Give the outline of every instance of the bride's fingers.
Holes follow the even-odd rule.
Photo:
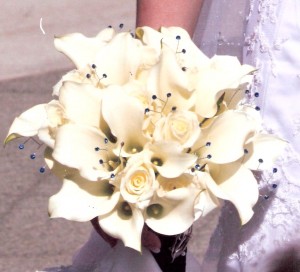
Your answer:
[[[145,224],[142,233],[142,246],[146,247],[146,248],[155,253],[159,253],[160,251],[161,246],[161,242],[158,236],[146,225]],[[93,226],[96,231],[106,242],[110,244],[111,248],[115,246],[118,240],[105,233],[101,228],[98,222],[98,218],[97,217],[93,219],[92,218],[91,222]]]
[[[142,233],[142,245],[147,248],[151,251],[155,253],[159,253],[160,251],[161,246],[161,242],[158,236],[146,225],[145,224]]]

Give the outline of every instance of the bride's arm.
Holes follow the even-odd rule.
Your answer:
[[[197,23],[197,22],[203,0],[137,0],[137,16],[136,23],[137,27],[140,26],[149,26],[155,29],[158,29],[162,26],[178,26],[183,28],[187,30],[192,37]]]

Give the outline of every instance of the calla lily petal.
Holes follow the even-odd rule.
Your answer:
[[[97,73],[100,77],[104,76],[103,77],[100,82],[106,86],[114,84],[122,85],[127,83],[132,77],[134,77],[140,68],[147,68],[157,62],[157,57],[155,51],[150,49],[148,50],[142,45],[141,41],[133,38],[129,32],[124,32],[118,34],[103,48],[98,52],[94,61],[97,67]],[[144,57],[145,51],[147,55]]]
[[[122,145],[122,152],[129,153],[135,153],[142,150],[144,146],[148,139],[143,135],[142,130],[144,118],[144,110],[143,105],[137,98],[127,95],[121,87],[116,86],[112,86],[107,89],[103,95],[102,112],[105,120],[109,126],[113,135],[116,137],[120,145]],[[121,152],[119,146],[116,150],[117,153]],[[124,121],[122,117],[126,116],[126,121]]]
[[[108,163],[114,157],[110,151],[113,146],[109,141],[108,143],[104,134],[96,128],[71,123],[60,127],[57,131],[56,139],[53,154],[53,158],[62,164],[72,168],[78,169],[83,177],[89,180],[95,181],[99,178],[108,178],[110,174]],[[99,163],[101,160],[106,163]]]
[[[75,33],[67,35],[60,37],[56,37],[54,41],[55,48],[59,51],[65,54],[75,65],[79,69],[84,67],[88,64],[93,64],[98,51],[102,48],[113,38],[114,34],[114,30],[111,28],[107,28],[102,31],[95,37],[91,38],[88,38],[83,35],[79,33]]]
[[[240,65],[240,64],[237,58],[230,56],[214,56],[210,61],[207,66],[203,66],[199,72],[198,77],[198,81],[196,89],[196,111],[199,115],[204,117],[209,118],[213,117],[216,113],[218,108],[216,103],[223,94],[226,89],[237,88],[242,81],[241,80],[244,76],[253,71],[255,71],[253,67],[246,65]]]
[[[196,146],[198,147],[198,151],[196,151],[200,158],[207,158],[214,163],[226,163],[234,161],[240,158],[244,155],[244,146],[246,142],[256,131],[256,122],[244,112],[228,110],[216,118],[210,126],[202,130],[202,136]]]
[[[203,217],[207,215],[210,212],[219,206],[220,206],[220,202],[218,198],[211,191],[207,189],[207,185],[205,184],[206,176],[209,175],[205,172],[200,171],[200,172],[196,171],[194,174],[194,182],[200,190],[200,192],[195,201],[195,220],[199,219],[199,217]]]
[[[279,155],[287,145],[287,142],[273,135],[267,134],[258,134],[253,137],[245,147],[246,152],[242,160],[244,165],[250,169],[255,170],[262,170],[271,169]]]
[[[195,200],[200,191],[192,187],[186,187],[177,189],[167,192],[163,198],[154,198],[154,199],[147,208],[145,217],[145,221],[148,226],[155,231],[162,234],[167,235],[173,235],[181,233],[186,231],[193,223],[195,218],[194,215],[194,208]]]
[[[259,194],[257,182],[251,171],[242,165],[238,162],[233,163],[221,165],[209,164],[208,168],[211,176],[207,175],[206,185],[213,194],[220,198],[231,201],[234,204],[238,211],[241,219],[242,224],[246,224],[251,218],[253,214],[252,206],[254,206],[258,199]]]
[[[183,148],[180,144],[173,142],[158,142],[148,146],[151,153],[152,151],[152,156],[151,161],[155,166],[157,170],[163,177],[170,178],[174,178],[179,176],[190,167],[194,164],[198,157],[192,154],[188,154],[183,152]]]
[[[60,102],[64,109],[65,118],[73,122],[74,122],[95,127],[99,127],[100,125],[101,100],[102,96],[102,92],[98,89],[89,84],[81,84],[69,81],[65,81],[60,90],[59,102]]]
[[[18,137],[24,136],[25,137],[30,137],[34,136],[38,134],[39,129],[44,128],[48,126],[48,122],[46,108],[46,104],[40,104],[33,107],[22,113],[19,117],[15,118],[15,119],[11,126],[9,130],[8,135],[5,140],[5,144]]]
[[[103,180],[95,182],[88,181],[77,174],[74,175],[66,176],[63,181],[63,185],[60,191],[49,199],[49,213],[51,218],[61,217],[70,220],[83,222],[88,221],[102,214],[110,212],[118,202],[120,194],[119,192],[113,192],[113,188],[107,180]]]
[[[205,216],[216,208],[220,206],[220,203],[218,199],[208,190],[202,190],[199,194],[195,201],[195,220],[200,219],[198,218],[203,217]]]
[[[71,168],[61,164],[53,158],[52,154],[54,149],[47,147],[44,152],[44,159],[46,164],[53,174],[54,174],[59,178],[62,180],[68,175],[68,176],[72,175],[74,176],[78,171],[77,169]]]
[[[113,211],[105,215],[99,216],[99,224],[102,229],[108,234],[113,237],[119,239],[123,241],[125,246],[132,248],[140,252],[141,250],[141,240],[142,230],[144,225],[144,221],[143,216],[141,211],[133,206],[129,206],[129,204],[125,202],[120,201]]]

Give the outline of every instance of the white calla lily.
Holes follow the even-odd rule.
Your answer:
[[[149,150],[151,154],[151,161],[157,170],[163,177],[170,178],[174,178],[179,176],[185,172],[189,168],[193,166],[197,159],[197,156],[182,152],[184,151],[183,147],[179,144],[174,142],[157,142],[148,146]]]
[[[254,206],[258,199],[259,195],[257,182],[252,172],[238,162],[234,162],[232,163],[220,165],[212,164],[207,165],[207,169],[209,170],[209,174],[206,175],[206,186],[213,194],[222,199],[229,200],[234,204],[238,211],[242,224],[246,224],[250,220],[253,215],[252,207]]]
[[[198,142],[194,146],[195,152],[203,162],[208,161],[215,163],[221,163],[221,164],[235,161],[244,155],[244,147],[248,139],[252,137],[256,132],[256,123],[252,117],[241,111],[235,111],[229,110],[216,117],[212,123],[208,127],[203,130]]]
[[[55,48],[60,52],[64,53],[75,65],[79,69],[84,67],[88,64],[94,63],[95,58],[99,50],[100,50],[114,37],[115,33],[112,28],[107,28],[102,31],[95,37],[91,38],[86,37],[79,33],[74,33],[59,37],[56,37],[54,41]]]
[[[100,215],[110,212],[117,204],[120,196],[120,192],[115,192],[108,180],[102,180],[94,182],[85,179],[78,175],[69,175],[64,178],[62,187],[60,191],[49,199],[49,214],[51,218],[55,218],[59,217],[75,221],[86,222]]]
[[[198,196],[195,200],[195,220],[205,216],[209,213],[216,208],[220,206],[220,202],[218,198],[211,191],[207,189],[207,186],[205,182],[207,173],[200,171],[195,171],[193,177],[193,181],[196,186],[200,189],[200,192]]]
[[[138,152],[142,151],[144,146],[148,140],[143,134],[144,108],[143,104],[136,98],[132,96],[127,95],[124,91],[122,87],[118,86],[109,86],[103,95],[102,111],[103,117],[107,123],[110,129],[112,134],[116,137],[118,141],[118,145],[115,151],[118,156],[121,150],[123,156],[129,156]]]
[[[39,130],[48,126],[48,121],[47,117],[46,104],[40,104],[31,108],[24,112],[18,117],[16,117],[12,124],[10,128],[7,136],[5,140],[5,144],[18,137],[24,136],[25,137],[29,137],[37,135]]]
[[[206,66],[201,67],[197,78],[196,95],[196,111],[199,115],[203,117],[210,118],[214,116],[217,112],[218,108],[217,103],[220,98],[223,94],[226,89],[237,88],[244,81],[240,80],[246,75],[254,71],[253,67],[246,65],[241,65],[238,60],[239,59],[229,56],[214,56]]]
[[[63,84],[60,90],[59,101],[64,109],[64,114],[65,118],[72,122],[92,126],[97,128],[100,127],[101,111],[101,106],[102,92],[98,89],[88,84],[80,84],[75,82],[67,81],[63,83]]]
[[[161,100],[159,101],[165,101],[157,105],[160,107],[155,110],[159,111],[163,110],[163,113],[169,113],[173,107],[183,110],[187,110],[191,108],[194,104],[194,97],[192,93],[194,86],[189,84],[188,76],[177,61],[176,57],[173,52],[169,47],[165,46],[162,50],[160,62],[155,66],[150,69],[147,73],[147,80],[146,78],[147,89],[153,94],[157,96]]]
[[[100,178],[109,178],[112,172],[109,165],[112,164],[116,158],[110,150],[112,149],[113,145],[109,142],[104,134],[98,129],[92,127],[71,123],[70,123],[60,127],[57,131],[56,139],[53,154],[53,158],[60,163],[69,167],[78,169],[81,175],[88,180],[96,181]]]
[[[164,197],[158,197],[153,199],[147,208],[145,214],[145,221],[148,226],[155,231],[162,234],[167,235],[173,235],[181,233],[186,231],[193,223],[195,219],[195,212],[194,210],[195,200],[200,191],[192,186],[188,186],[165,192]]]
[[[267,134],[259,134],[251,138],[245,146],[245,154],[241,162],[247,167],[252,170],[266,170],[272,168],[276,160],[283,150],[287,145],[287,142],[273,135]]]
[[[140,252],[141,250],[141,239],[142,231],[144,224],[144,219],[141,211],[128,203],[120,200],[120,201],[111,212],[105,215],[99,216],[99,224],[102,229],[109,235],[115,238],[122,240],[125,246],[132,248]]]

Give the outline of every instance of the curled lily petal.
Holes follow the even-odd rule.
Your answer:
[[[244,112],[229,110],[215,118],[211,125],[202,130],[202,135],[195,148],[197,153],[201,159],[207,158],[214,163],[226,163],[234,161],[240,158],[244,155],[244,147],[247,140],[255,134],[256,130],[256,121]]]
[[[200,192],[195,201],[195,220],[202,216],[203,217],[219,206],[220,206],[220,201],[210,190],[209,191],[205,182],[207,173],[201,171],[201,172],[196,171],[194,174],[194,182],[200,190]]]
[[[219,99],[223,94],[226,89],[235,88],[239,86],[242,81],[243,77],[254,70],[254,68],[250,66],[246,65],[241,66],[239,62],[236,57],[226,56],[214,56],[210,61],[207,66],[203,66],[199,72],[197,85],[196,90],[196,112],[201,116],[208,118],[210,118],[214,116],[218,110],[217,103]]]
[[[208,167],[210,175],[206,175],[206,184],[209,190],[218,197],[230,201],[234,204],[238,211],[242,224],[246,224],[251,218],[253,214],[252,208],[258,200],[259,193],[258,189],[257,182],[251,171],[242,165],[238,161],[233,163],[221,165],[209,164]]]
[[[22,113],[19,117],[15,118],[15,119],[11,126],[9,130],[8,135],[5,140],[5,144],[18,137],[24,136],[25,137],[29,137],[34,136],[38,134],[39,129],[44,128],[48,126],[48,122],[46,108],[46,104],[39,104]]]
[[[245,147],[246,152],[242,160],[243,164],[250,169],[255,170],[262,170],[271,169],[275,161],[283,150],[287,145],[287,142],[273,135],[265,134],[259,134],[251,138],[248,143]]]
[[[216,208],[220,206],[220,204],[219,200],[208,190],[205,189],[201,191],[200,192],[198,196],[195,201],[195,220],[196,220],[201,217],[203,217],[205,216]]]
[[[194,164],[198,157],[192,154],[188,154],[183,152],[183,148],[180,144],[173,142],[158,142],[151,145],[149,145],[149,149],[152,154],[151,157],[151,161],[154,165],[159,173],[164,177],[169,178],[174,178],[179,176],[185,172],[189,168]]]
[[[112,169],[110,169],[110,161],[114,159],[113,155],[110,151],[112,147],[111,143],[107,141],[107,139],[101,131],[96,128],[70,123],[60,127],[57,131],[56,139],[53,154],[53,158],[62,164],[72,168],[78,169],[83,178],[90,180],[95,181],[99,178],[108,178]]]
[[[65,176],[63,181],[63,185],[60,191],[49,199],[49,214],[51,218],[61,217],[70,220],[83,222],[88,221],[96,217],[96,216],[110,212],[118,202],[120,194],[119,192],[114,192],[114,190],[107,180],[103,180],[95,182],[88,181],[77,174]]]
[[[105,120],[110,128],[113,135],[117,138],[118,142],[122,147],[122,154],[133,154],[137,152],[140,152],[147,141],[147,138],[143,134],[142,130],[144,118],[144,109],[143,105],[137,98],[127,95],[121,87],[116,86],[112,86],[106,89],[108,90],[103,94],[102,112]],[[118,154],[120,150],[120,145],[116,150]],[[126,116],[126,121],[124,122],[123,116]]]
[[[126,202],[120,201],[114,209],[109,213],[105,215],[99,216],[99,224],[104,231],[111,236],[118,239],[122,240],[125,246],[132,248],[138,251],[141,251],[141,240],[142,230],[144,225],[144,221],[142,213],[139,209],[135,208],[134,205],[130,205]]]
[[[81,124],[89,125],[95,127],[100,127],[100,122],[101,100],[102,96],[100,90],[88,84],[81,84],[69,81],[64,82],[60,90],[59,102],[63,106],[65,118],[73,122]]]
[[[68,175],[72,175],[74,176],[79,171],[77,169],[71,168],[64,165],[63,165],[54,159],[52,155],[54,149],[47,147],[44,152],[44,159],[46,164],[53,174],[54,174],[59,178],[62,180]]]
[[[54,44],[57,50],[65,54],[75,64],[78,69],[82,68],[88,64],[93,64],[98,51],[102,48],[113,38],[114,34],[114,30],[111,28],[106,28],[95,37],[91,38],[86,37],[79,33],[74,33],[60,37],[55,37]]]
[[[195,218],[194,209],[195,200],[200,191],[190,186],[190,187],[179,188],[168,192],[161,198],[154,198],[147,208],[145,215],[145,221],[148,226],[155,231],[162,234],[167,235],[173,235],[181,233],[187,230],[193,223]]]
[[[182,68],[178,63],[176,57],[170,48],[166,46],[162,49],[161,60],[158,65],[152,68],[149,73],[147,83],[147,87],[152,93],[157,95],[160,99],[167,101],[160,106],[164,109],[164,113],[171,111],[172,107],[176,106],[177,108],[182,110],[191,108],[194,105],[193,86],[189,86],[190,81],[188,75]]]
[[[124,32],[118,34],[104,47],[97,53],[94,63],[96,64],[97,68],[97,74],[100,76],[105,75],[103,79],[101,79],[101,83],[106,86],[114,84],[122,85],[127,83],[133,76],[134,78],[140,69],[150,68],[147,66],[151,66],[157,61],[157,57],[155,51],[150,49],[145,48],[139,40],[133,38],[129,32]]]

